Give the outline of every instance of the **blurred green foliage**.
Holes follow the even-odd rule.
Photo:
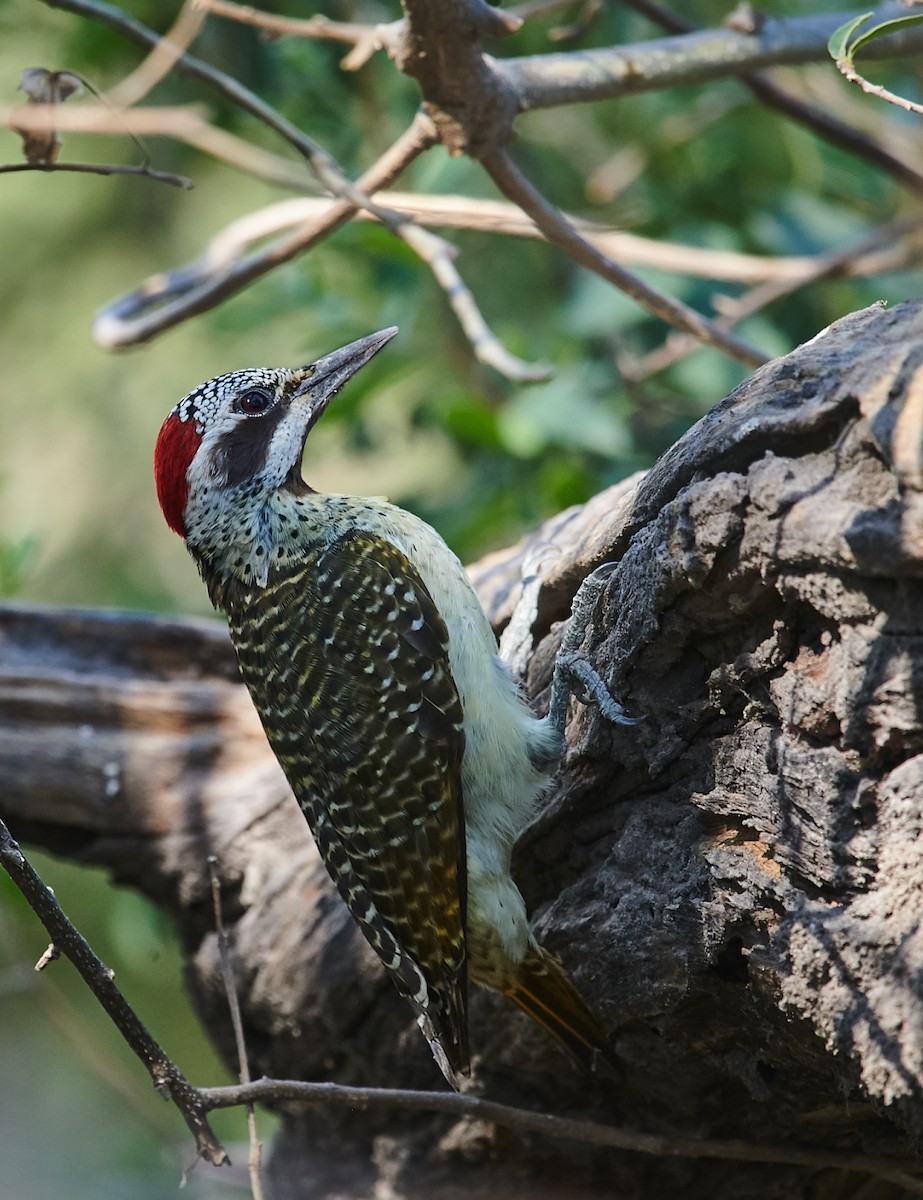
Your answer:
[[[464,559],[513,540],[525,527],[648,464],[743,377],[740,367],[704,349],[641,385],[626,387],[614,363],[617,344],[642,353],[663,341],[665,329],[614,290],[538,242],[458,232],[459,266],[498,337],[516,354],[556,366],[551,383],[515,386],[476,363],[437,285],[404,246],[373,225],[357,223],[216,310],[137,350],[109,356],[89,341],[95,310],[149,275],[196,257],[211,233],[282,193],[180,145],[150,139],[154,166],[191,175],[196,189],[184,193],[139,179],[32,173],[0,176],[0,513],[0,591],[25,601],[208,612],[207,598],[179,540],[165,527],[154,500],[149,459],[159,423],[177,399],[203,379],[240,366],[302,362],[383,325],[398,324],[402,334],[339,398],[309,441],[305,475],[319,489],[386,494],[435,523]],[[566,210],[653,237],[768,255],[813,254],[840,248],[908,203],[886,178],[759,106],[740,85],[730,82],[524,116],[514,153],[538,185]],[[23,972],[43,949],[34,920],[0,877],[0,1157],[15,1200],[163,1195],[156,1132],[167,1121],[174,1139],[183,1137],[64,963],[37,979]],[[360,173],[410,122],[419,98],[381,54],[355,75],[339,70],[342,48],[330,43],[264,42],[252,31],[212,19],[194,52],[244,81],[331,150],[352,176]],[[49,882],[75,899],[69,906],[183,1067],[194,1077],[215,1082],[219,1070],[182,1003],[177,953],[156,912],[132,895],[110,894],[101,876],[41,860]],[[21,70],[33,66],[77,70],[104,90],[139,61],[139,51],[111,31],[29,0],[0,0],[0,93],[12,104]],[[901,300],[920,290],[915,272],[818,284],[748,320],[739,332],[770,354],[783,353],[840,316],[877,299]],[[830,63],[811,69],[816,87],[842,117],[918,137],[918,119],[852,93]],[[400,188],[493,197],[495,191],[475,163],[434,150],[412,168]],[[198,85],[172,78],[157,87],[154,103],[205,103],[216,122],[277,151],[273,135]],[[640,18],[612,2],[574,45],[605,45],[657,36]],[[128,139],[69,136],[63,158],[136,162]],[[493,50],[503,56],[572,48],[548,43],[548,29],[566,14],[532,22]],[[708,312],[713,286],[683,275],[644,271],[652,281]],[[132,0],[126,8],[158,29],[166,29],[179,5]],[[875,77],[914,99],[919,89],[906,64],[879,65]],[[682,10],[704,26],[724,18],[724,0],[703,0]],[[392,20],[399,7],[368,2],[359,10],[367,19]],[[0,131],[0,158],[18,160],[18,138]],[[131,1086],[144,1115],[137,1123],[119,1097]],[[772,14],[805,12],[802,0],[768,4]],[[353,6],[331,0],[315,8],[342,19]],[[302,16],[315,7],[282,0],[272,9]],[[69,1034],[60,1033],[59,1010],[68,1012]]]

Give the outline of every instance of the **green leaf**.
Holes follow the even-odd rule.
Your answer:
[[[837,29],[828,40],[827,49],[832,58],[837,61],[851,62],[859,51],[870,42],[896,32],[901,28],[923,22],[923,13],[910,14],[884,21],[864,31],[854,38],[857,30],[875,14],[871,11],[852,19]]]
[[[894,32],[903,27],[923,23],[923,12],[911,15],[903,16],[885,21],[863,32],[851,46],[850,51],[852,58],[856,55],[860,49],[870,42]]]
[[[828,40],[827,46],[830,56],[836,61],[851,61],[853,47],[850,47],[850,40],[854,32],[872,16],[874,12],[870,11],[848,21],[837,29]]]

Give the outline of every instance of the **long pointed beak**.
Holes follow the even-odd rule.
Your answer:
[[[334,351],[301,369],[302,378],[298,383],[292,397],[293,401],[303,397],[307,398],[310,415],[309,429],[322,414],[329,402],[353,375],[369,362],[380,349],[398,333],[398,327],[390,327],[360,339]]]

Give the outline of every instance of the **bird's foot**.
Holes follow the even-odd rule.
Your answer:
[[[562,677],[568,693],[585,705],[595,704],[607,719],[614,723],[630,726],[640,723],[645,718],[630,716],[622,706],[614,699],[602,677],[586,657],[578,652],[559,652],[555,665],[555,674]]]
[[[555,662],[548,721],[563,735],[565,729],[569,696],[573,695],[584,704],[595,704],[603,715],[613,723],[629,726],[639,723],[644,717],[631,717],[613,697],[606,683],[585,655],[578,648],[593,620],[607,582],[618,564],[605,563],[586,577],[578,589],[573,602],[571,617]]]

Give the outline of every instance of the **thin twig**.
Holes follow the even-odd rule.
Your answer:
[[[260,252],[229,264],[225,270],[206,274],[204,280],[194,268],[181,278],[165,277],[146,284],[107,305],[94,321],[93,334],[98,343],[110,349],[140,344],[192,316],[210,309],[254,280],[305,251],[338,229],[352,217],[354,210],[350,203],[340,200],[331,204],[324,217],[297,228],[285,239]],[[360,186],[374,192],[388,186],[432,143],[433,135],[428,119],[418,115],[408,129],[360,179]]]
[[[107,105],[83,105],[79,108],[63,110],[58,106],[34,104],[28,106],[0,107],[0,124],[12,127],[14,122],[18,130],[41,133],[51,128],[64,132],[170,137],[179,140],[220,160],[265,180],[303,192],[318,190],[315,178],[304,165],[268,151],[211,124],[204,118],[201,106],[141,107],[117,112]]]
[[[311,1103],[343,1105],[361,1110],[371,1109],[429,1111],[491,1122],[520,1132],[570,1139],[584,1143],[655,1156],[781,1164],[868,1174],[897,1184],[916,1196],[923,1196],[923,1181],[911,1173],[921,1170],[920,1162],[909,1159],[893,1159],[783,1145],[763,1144],[740,1140],[710,1140],[647,1134],[587,1121],[521,1109],[463,1093],[351,1087],[329,1083],[262,1079],[247,1086],[233,1086],[201,1089],[200,1096],[210,1109],[266,1101],[293,1100]]]
[[[527,364],[506,351],[484,320],[470,291],[462,280],[453,261],[456,251],[450,244],[415,224],[404,215],[376,204],[361,185],[351,181],[331,155],[274,109],[232,77],[186,54],[176,57],[176,68],[209,83],[223,95],[267,124],[302,154],[322,185],[334,196],[348,202],[350,207],[337,224],[347,221],[354,212],[364,209],[372,213],[391,232],[405,242],[429,268],[442,288],[478,358],[507,376],[519,380],[547,379],[549,368],[543,364]],[[95,0],[44,0],[49,4],[98,19],[148,46],[157,45],[158,35],[112,6]],[[415,156],[435,142],[435,133],[431,132],[428,138],[417,137]],[[249,261],[240,278],[257,265]],[[257,275],[249,275],[243,281],[248,282]],[[419,117],[414,126],[422,128]],[[273,261],[267,269],[279,264]]]
[[[858,86],[866,94],[874,96],[903,109],[918,114],[923,114],[923,106],[897,94],[892,92],[881,85],[874,84],[856,71],[852,63],[838,59],[836,65],[841,74],[850,82]]]
[[[782,278],[766,281],[733,299],[715,298],[713,302],[722,311],[716,323],[727,330],[784,297],[820,281],[846,275],[866,278],[885,269],[891,270],[899,265],[891,255],[884,262],[876,263],[874,256],[884,247],[890,247],[903,238],[919,232],[923,224],[923,217],[911,217],[890,222],[842,250],[819,256],[810,266],[788,279]],[[674,332],[656,349],[636,360],[627,354],[619,355],[618,367],[628,382],[639,383],[674,364],[700,348],[700,343],[688,335]],[[905,252],[903,262],[910,256]]]
[[[137,104],[169,73],[198,35],[205,20],[206,13],[197,0],[186,0],[175,21],[142,62],[128,75],[106,93],[105,100],[117,108],[127,108]]]
[[[106,176],[117,175],[129,175],[138,176],[184,189],[191,189],[194,185],[189,178],[166,172],[158,171],[146,166],[133,166],[117,164],[100,164],[76,162],[55,162],[51,163],[24,163],[0,164],[0,174],[33,171],[52,172],[57,171],[81,173],[89,173]]]
[[[12,837],[6,825],[0,819],[0,862],[46,929],[55,945],[74,965],[130,1047],[149,1072],[155,1088],[178,1108],[194,1137],[199,1154],[216,1166],[229,1162],[227,1154],[210,1127],[207,1117],[208,1107],[201,1093],[191,1085],[146,1029],[113,981],[113,974],[93,952],[86,941],[64,914],[51,889],[43,882]]]
[[[173,56],[175,72],[203,81],[222,96],[272,129],[302,155],[323,186],[333,194],[351,200],[353,207],[363,207],[370,203],[360,187],[349,180],[340,166],[327,151],[270,105],[232,76],[186,53]],[[121,10],[100,0],[42,0],[46,4],[101,22],[149,50],[155,49],[161,41],[160,35]]]
[[[221,888],[216,855],[207,859],[209,872],[221,970],[232,1023],[238,1057],[239,1077],[242,1084],[249,1084],[252,1080],[238,997],[235,984],[232,959],[233,952],[229,936],[224,925],[221,898]],[[246,1105],[250,1152],[248,1159],[248,1169],[253,1200],[264,1200],[261,1175],[261,1161],[262,1149],[257,1130],[254,1105],[250,1102]]]
[[[845,151],[870,163],[919,195],[923,194],[923,176],[909,164],[890,152],[881,142],[828,112],[793,96],[762,71],[753,71],[740,76],[740,81],[766,106],[785,115],[808,128],[818,136]],[[696,28],[684,18],[656,0],[622,0],[628,5],[668,32],[676,34],[691,34]]]
[[[357,45],[376,37],[376,30],[381,28],[373,24],[335,21],[321,14],[310,18],[294,18],[266,12],[231,0],[198,0],[203,10],[214,15],[258,28],[277,37],[295,37],[337,41],[346,44]]]
[[[562,247],[574,261],[605,278],[644,307],[649,313],[719,349],[737,361],[751,368],[761,365],[768,360],[762,353],[725,331],[694,310],[646,283],[619,265],[582,237],[561,212],[548,202],[519,169],[506,150],[492,150],[481,159],[483,165],[503,194],[520,206],[535,223],[548,240]]]
[[[0,108],[0,123],[41,134],[51,128],[58,131],[97,134],[126,134],[131,137],[158,136],[174,138],[220,160],[265,180],[304,192],[318,190],[314,178],[304,165],[270,152],[211,124],[205,119],[199,106],[167,107],[145,107],[116,111],[107,105],[85,105],[72,109],[62,109],[57,105],[35,105]],[[62,169],[73,169],[62,163]]]

